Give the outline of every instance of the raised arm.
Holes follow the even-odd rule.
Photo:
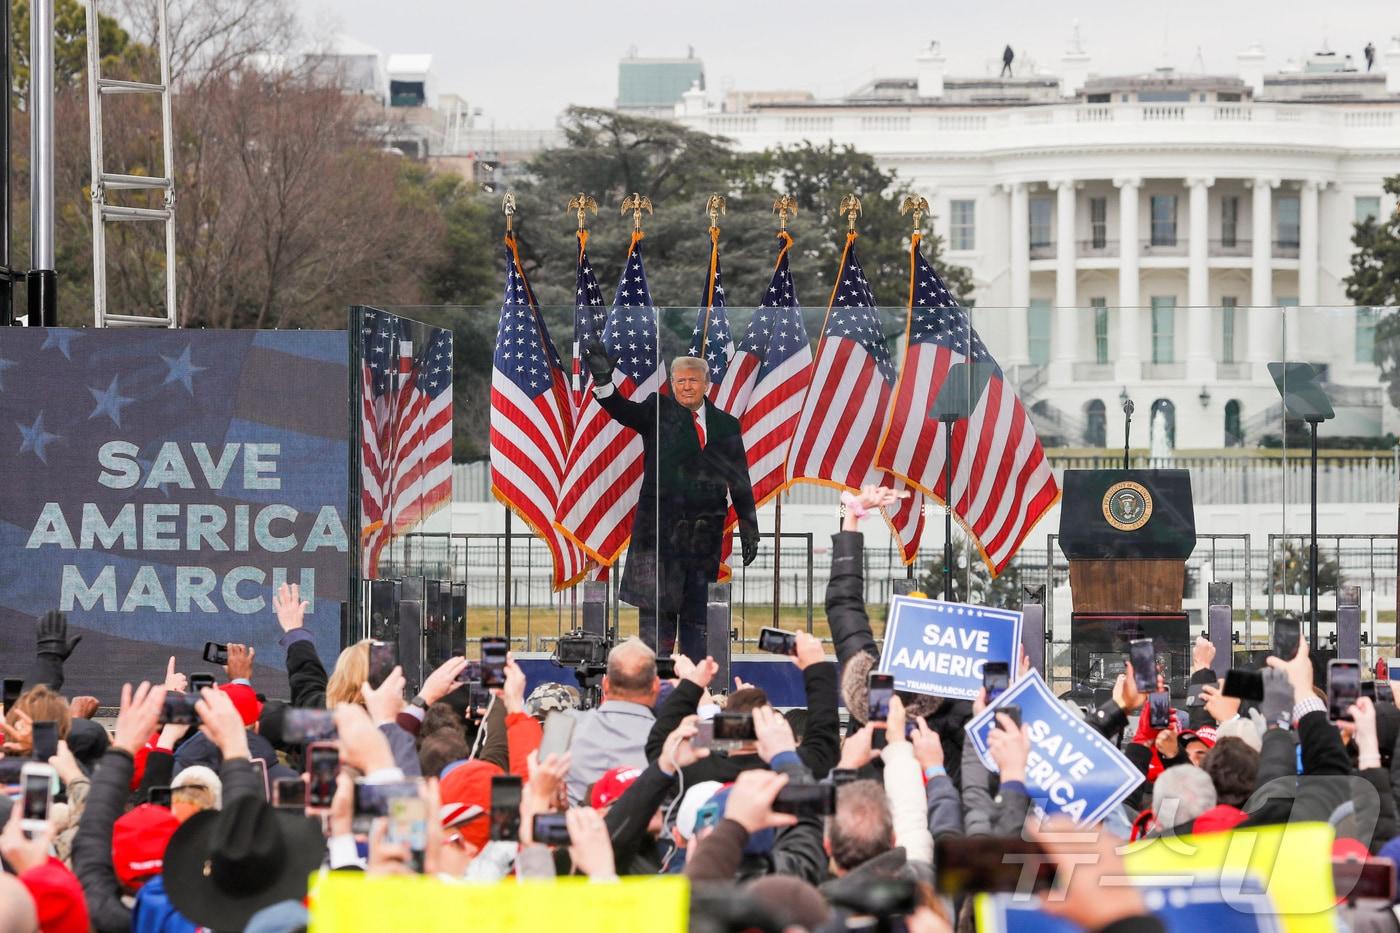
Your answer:
[[[601,407],[616,421],[638,432],[656,431],[655,395],[649,396],[646,400],[639,402],[625,398],[618,392],[613,380],[616,361],[610,357],[602,344],[594,341],[584,351],[584,360],[593,378],[593,392]]]

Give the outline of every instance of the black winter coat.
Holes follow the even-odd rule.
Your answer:
[[[756,511],[739,421],[705,400],[706,446],[700,448],[692,412],[669,396],[655,393],[640,402],[624,399],[617,390],[598,402],[613,419],[641,435],[644,447],[644,474],[619,594],[621,600],[667,613],[679,612],[686,596],[686,578],[698,574],[710,582],[718,577],[721,542],[731,498],[740,524],[757,531]],[[703,610],[704,592],[698,596]]]

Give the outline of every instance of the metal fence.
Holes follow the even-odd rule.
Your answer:
[[[1162,458],[1132,457],[1132,468],[1185,469],[1191,471],[1193,499],[1195,506],[1269,504],[1309,500],[1309,462],[1305,451],[1290,452],[1286,458],[1281,451],[1270,455],[1178,457]],[[1323,503],[1363,503],[1394,502],[1400,483],[1400,448],[1363,454],[1320,457],[1318,467],[1318,502]],[[489,466],[485,461],[453,465],[454,499],[460,502],[491,502]],[[1053,450],[1048,452],[1057,481],[1066,469],[1120,468],[1121,456],[1056,456]],[[799,483],[784,494],[784,502],[796,505],[832,505],[833,497],[829,488]]]

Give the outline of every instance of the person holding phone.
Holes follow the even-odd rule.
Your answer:
[[[1351,763],[1338,728],[1328,717],[1327,703],[1313,692],[1313,664],[1307,640],[1300,640],[1296,654],[1288,661],[1272,655],[1266,659],[1268,667],[1285,675],[1292,692],[1292,710],[1276,716],[1265,713],[1267,731],[1263,738],[1258,791],[1269,790],[1261,806],[1251,809],[1251,815],[1245,826],[1286,822],[1326,821],[1338,806],[1350,799],[1349,782],[1332,779],[1352,774]],[[1270,704],[1270,679],[1265,679],[1265,707]],[[1284,760],[1288,761],[1287,772],[1280,766]],[[1293,752],[1295,734],[1297,753]],[[1295,761],[1301,765],[1295,772]]]
[[[72,861],[74,872],[82,881],[93,926],[98,929],[125,929],[131,925],[131,910],[121,899],[132,892],[124,887],[113,861],[113,830],[126,805],[135,768],[135,758],[158,728],[167,688],[143,683],[134,688],[128,684],[123,689],[112,745],[95,768],[82,819],[73,838]],[[234,701],[222,690],[204,690],[196,705],[201,723],[200,730],[219,750],[221,762],[216,770],[220,778],[224,805],[242,796],[261,796],[260,777],[251,768],[248,735]]]
[[[15,805],[11,810],[9,818],[0,832],[0,853],[32,899],[36,912],[36,923],[30,928],[46,930],[87,930],[90,922],[87,905],[79,879],[57,858],[49,855],[55,836],[55,826],[46,819],[26,829],[21,806]],[[7,902],[0,897],[0,911],[7,909]],[[7,922],[18,921],[19,917],[5,916]]]
[[[808,718],[802,741],[796,748],[796,754],[816,778],[824,778],[836,763],[840,753],[840,720],[836,693],[837,674],[819,639],[805,632],[799,632],[792,662],[801,672],[805,690]],[[668,735],[685,719],[697,713],[700,701],[705,696],[719,668],[713,659],[707,658],[692,668],[678,661],[677,673],[682,674],[681,681],[662,705],[646,742],[646,759],[655,761]],[[763,766],[757,740],[742,741],[725,756],[714,755],[684,770],[686,787],[709,779],[727,783],[735,779],[742,771]],[[742,687],[730,692],[725,704],[725,715],[746,714],[756,723],[759,708],[772,708],[768,695],[760,688]]]
[[[593,710],[565,712],[576,720],[570,744],[570,767],[567,784],[569,801],[577,806],[586,802],[589,787],[606,773],[617,767],[645,768],[648,760],[646,746],[657,720],[653,708],[660,690],[654,651],[642,639],[630,638],[616,645],[608,655],[607,669],[601,686],[603,701]]]

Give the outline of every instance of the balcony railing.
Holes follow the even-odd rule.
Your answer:
[[[908,114],[908,121],[870,124],[871,115],[856,107],[796,109],[773,106],[743,114],[709,113],[680,117],[684,123],[736,138],[742,148],[760,149],[804,132],[813,139],[851,140],[879,131],[881,151],[924,153],[931,135],[939,139],[940,151],[966,153],[1030,147],[1048,131],[1064,146],[1134,143],[1162,139],[1181,145],[1215,145],[1225,141],[1245,145],[1324,145],[1340,147],[1394,146],[1394,128],[1400,124],[1400,108],[1369,103],[1320,106],[1306,104],[1245,102],[1221,104],[1210,102],[1157,103],[1117,102],[1108,104],[1069,103],[1061,105],[1013,107],[981,113],[944,113],[940,107]]]
[[[1235,237],[1227,239],[1211,239],[1209,246],[1209,255],[1215,257],[1246,257],[1252,254],[1252,240]]]
[[[1079,240],[1077,244],[1078,256],[1083,257],[1099,257],[1110,258],[1119,256],[1119,245],[1117,240],[1097,239]]]
[[[1162,242],[1138,241],[1139,255],[1146,257],[1186,257],[1189,251],[1189,238],[1179,235],[1174,242]],[[1217,258],[1230,257],[1252,257],[1253,241],[1248,238],[1237,237],[1232,239],[1209,239],[1208,256]],[[1120,240],[1111,240],[1082,239],[1075,241],[1076,258],[1115,258],[1121,255]],[[1296,259],[1299,255],[1299,243],[1295,240],[1273,240],[1272,245],[1272,258]],[[1030,259],[1054,259],[1057,254],[1057,242],[1031,243],[1028,252]]]
[[[1142,255],[1148,257],[1179,257],[1187,255],[1187,239],[1178,237],[1174,242],[1164,242],[1154,243],[1149,241],[1142,245]]]
[[[1218,362],[1216,368],[1217,379],[1224,381],[1248,380],[1251,376],[1251,365],[1246,362]]]
[[[1086,362],[1074,362],[1072,369],[1074,382],[1111,382],[1114,378],[1114,365],[1110,363]]]
[[[1180,380],[1185,378],[1185,364],[1181,362],[1159,363],[1144,361],[1141,365],[1141,375],[1144,380]]]

